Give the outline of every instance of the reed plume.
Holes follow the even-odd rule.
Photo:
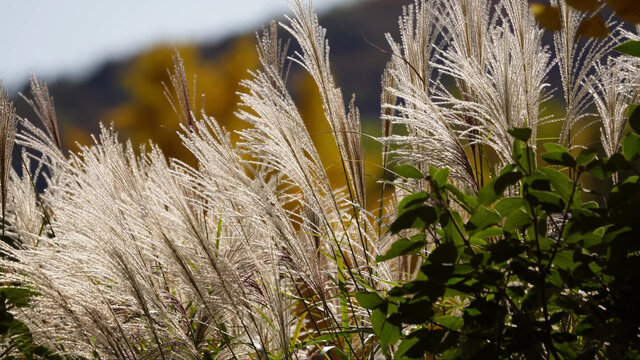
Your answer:
[[[3,143],[0,147],[0,159],[2,162],[0,165],[0,187],[2,211],[2,235],[5,236],[6,220],[6,214],[7,196],[11,170],[12,164],[12,156],[14,144],[14,140],[17,129],[17,116],[13,104],[9,99],[8,93],[0,86],[0,139]]]

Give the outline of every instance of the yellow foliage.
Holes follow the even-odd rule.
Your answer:
[[[597,14],[592,17],[587,18],[582,21],[578,29],[578,34],[588,37],[605,37],[608,35],[609,31],[604,21],[600,15]]]
[[[319,92],[314,81],[310,75],[305,73],[294,80],[295,94],[299,95],[298,108],[325,167],[333,188],[338,188],[346,186],[346,180],[340,158],[338,148],[335,142],[329,123],[325,117]],[[371,209],[377,208],[382,188],[378,181],[382,179],[383,173],[381,166],[381,147],[379,143],[364,138],[363,142],[365,166],[365,178],[367,190],[367,207]]]
[[[577,10],[582,11],[595,11],[599,9],[600,5],[599,0],[566,0],[566,3]]]
[[[624,20],[634,24],[640,23],[640,1],[636,0],[605,0],[606,3],[615,11],[617,16]]]
[[[557,7],[536,2],[532,2],[530,5],[531,10],[541,26],[549,30],[557,31],[562,28],[559,9]],[[618,18],[633,24],[640,24],[640,1],[636,0],[605,0],[605,2],[615,13]],[[579,35],[590,37],[604,37],[608,35],[609,31],[601,15],[596,13],[582,21],[578,30]],[[565,0],[566,4],[579,11],[586,12],[590,12],[597,11],[601,5],[599,0]]]
[[[549,30],[556,31],[562,28],[560,17],[560,12],[558,8],[554,6],[537,3],[531,3],[530,6],[532,12],[538,21],[541,26]]]
[[[164,94],[164,84],[169,84],[167,69],[171,68],[174,48],[170,46],[159,46],[137,58],[127,71],[122,80],[122,84],[129,94],[132,100],[106,113],[100,120],[105,123],[112,123],[124,138],[130,138],[135,145],[144,144],[151,140],[160,146],[167,155],[189,162],[190,158],[177,137],[176,132],[179,128],[178,118]],[[195,111],[199,113],[201,109],[213,116],[224,126],[232,131],[242,128],[242,123],[234,119],[234,113],[238,99],[236,92],[240,90],[238,82],[247,76],[247,70],[256,67],[258,63],[253,41],[247,38],[240,38],[229,51],[213,62],[203,60],[198,49],[193,46],[182,46],[177,49],[183,59],[188,74],[197,74],[196,79],[188,78],[189,86],[195,85],[196,97],[190,88],[191,97],[195,102]],[[204,98],[198,94],[207,94]]]

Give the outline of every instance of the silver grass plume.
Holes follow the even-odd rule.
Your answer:
[[[371,227],[365,223],[369,220],[364,212],[366,204],[365,188],[364,159],[361,142],[360,117],[353,100],[346,110],[341,90],[337,87],[332,75],[329,58],[329,47],[326,38],[326,30],[319,25],[317,16],[313,11],[309,3],[301,0],[287,0],[294,14],[294,18],[288,18],[290,24],[281,24],[297,41],[302,51],[289,58],[304,68],[314,80],[319,90],[323,104],[324,113],[330,125],[338,147],[344,170],[352,211],[352,215],[343,210],[339,212],[340,218],[352,216],[355,224],[354,228],[345,232],[346,250],[340,246],[336,249],[337,255],[344,258],[345,251],[349,253],[357,274],[362,275],[362,269],[368,266],[371,262],[370,252],[377,246],[370,238],[368,231]],[[348,273],[357,289],[358,287],[354,274],[348,266]],[[345,219],[341,219],[339,223],[344,229]],[[341,239],[333,234],[332,239]],[[334,206],[340,203],[332,200]],[[370,270],[367,277],[371,277]]]
[[[545,102],[551,98],[548,81],[549,72],[555,64],[555,60],[551,58],[551,50],[542,44],[543,30],[538,26],[535,18],[529,9],[529,3],[518,0],[511,0],[503,2],[506,15],[502,19],[510,23],[514,34],[512,40],[516,50],[512,52],[513,66],[522,72],[518,80],[522,81],[522,90],[525,103],[524,125],[532,130],[531,145],[535,150],[538,127],[546,118],[542,117],[540,113]]]
[[[397,43],[387,35],[393,56],[387,68],[387,74],[391,81],[386,81],[392,86],[386,86],[383,94],[388,93],[383,100],[383,121],[389,121],[388,128],[393,124],[407,126],[408,136],[391,135],[386,137],[385,142],[402,146],[391,152],[401,161],[438,166],[450,166],[452,170],[452,177],[469,189],[477,189],[473,171],[456,129],[464,125],[454,112],[432,101],[433,86],[438,80],[434,75],[434,62],[438,46],[444,46],[444,41],[440,36],[439,11],[447,11],[441,1],[429,5],[424,1],[416,1],[415,5],[405,8],[400,24],[401,43]],[[397,105],[395,99],[402,100]]]
[[[22,94],[19,95],[30,105],[45,128],[51,138],[56,144],[58,148],[62,151],[62,148],[53,98],[50,96],[47,84],[41,81],[32,73],[30,80],[30,87],[33,99],[28,98]]]
[[[629,105],[637,103],[640,98],[640,60],[630,56],[618,56],[599,61],[594,67],[594,72],[587,83],[589,87],[589,92],[597,109],[601,124],[601,130],[600,141],[606,155],[610,157],[614,153],[618,151],[626,129],[628,116],[627,111]],[[620,33],[620,39],[640,40],[640,36],[633,32],[622,29]]]
[[[589,91],[597,108],[601,123],[601,131],[600,140],[606,155],[609,157],[618,151],[625,133],[628,115],[627,110],[630,105],[636,103],[640,97],[640,84],[639,80],[640,70],[640,62],[634,58],[624,56],[610,59],[603,63],[595,64],[595,72],[589,82]]]
[[[329,57],[329,47],[326,38],[326,30],[319,25],[317,16],[313,11],[309,3],[303,0],[286,0],[294,14],[294,18],[289,18],[290,25],[281,24],[297,41],[302,49],[302,53],[297,53],[292,59],[299,64],[312,76],[321,94],[325,115],[333,131],[348,178],[347,182],[354,191],[354,200],[363,208],[365,207],[364,184],[364,162],[361,145],[360,120],[358,112],[352,102],[347,111],[346,111],[341,90],[336,85],[331,72]]]
[[[560,31],[554,34],[555,52],[562,81],[562,89],[566,106],[566,113],[563,120],[558,143],[571,149],[580,146],[574,143],[577,136],[595,122],[585,119],[588,115],[588,109],[593,103],[593,99],[590,95],[590,82],[595,78],[591,76],[597,63],[609,53],[617,41],[620,32],[615,31],[605,39],[593,38],[583,38],[579,35],[578,30],[581,22],[591,14],[580,12],[566,5],[564,1],[552,0],[551,4],[559,7],[562,27]]]
[[[6,215],[9,223],[8,229],[14,232],[21,242],[27,242],[36,244],[38,237],[32,234],[38,234],[42,226],[42,215],[41,204],[38,203],[36,191],[30,177],[25,175],[26,171],[30,171],[32,162],[23,149],[20,155],[24,161],[21,168],[22,177],[19,172],[15,170],[11,170],[9,182],[10,186],[7,197],[8,207],[11,211]],[[38,178],[42,169],[43,168],[37,167],[33,175],[34,178]]]
[[[174,56],[172,56],[173,64],[172,72],[168,70],[168,73],[172,89],[171,91],[167,85],[168,84],[163,83],[164,89],[164,93],[174,110],[180,119],[188,128],[192,128],[194,124],[194,116],[193,112],[195,107],[195,103],[190,104],[190,97],[187,82],[186,71],[184,67],[184,63],[176,49]],[[195,92],[194,94],[194,102],[195,100]]]
[[[546,76],[551,67],[549,51],[541,45],[542,30],[538,27],[525,2],[519,0],[498,2],[490,6],[482,1],[464,1],[465,6],[451,6],[449,12],[444,15],[445,28],[451,38],[449,45],[438,57],[443,62],[438,67],[439,71],[454,78],[461,94],[458,98],[445,89],[434,97],[449,105],[465,119],[467,126],[460,136],[472,144],[489,145],[501,159],[498,168],[511,161],[512,137],[506,132],[513,127],[524,127],[537,128],[540,104],[548,98],[544,91]],[[474,15],[459,11],[465,8]],[[478,15],[483,19],[475,20]]]
[[[0,161],[3,161],[0,165],[0,187],[2,207],[2,234],[5,235],[6,220],[6,212],[8,185],[12,166],[12,154],[13,150],[18,118],[13,104],[10,100],[7,92],[0,86],[0,140],[3,142],[0,146]]]

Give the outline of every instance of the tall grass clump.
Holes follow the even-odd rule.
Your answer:
[[[576,24],[591,15],[554,1],[564,22],[551,47],[543,43],[543,34],[525,0],[418,0],[406,7],[400,21],[400,40],[387,36],[390,59],[383,76],[381,102],[385,167],[393,161],[413,166],[397,166],[393,195],[383,192],[378,208],[366,203],[367,196],[359,112],[354,97],[347,103],[332,74],[329,43],[310,4],[302,0],[287,0],[293,15],[280,25],[297,44],[298,52],[288,53],[289,46],[279,38],[276,23],[261,32],[256,42],[261,66],[244,80],[237,117],[251,125],[238,133],[237,143],[214,119],[196,108],[181,59],[176,55],[165,92],[183,125],[178,137],[195,158],[194,166],[167,157],[153,143],[139,149],[120,141],[114,129],[104,125],[92,144],[75,152],[62,150],[52,99],[45,84],[33,77],[29,101],[44,126],[24,120],[15,142],[23,148],[20,172],[9,167],[16,116],[4,94],[0,103],[3,141],[2,196],[3,220],[13,244],[1,244],[1,283],[34,292],[29,306],[12,309],[12,314],[29,328],[35,341],[68,358],[133,359],[309,359],[336,358],[357,359],[392,358],[396,348],[381,342],[378,314],[363,306],[356,294],[390,289],[417,276],[422,259],[407,255],[380,262],[375,259],[389,251],[397,235],[388,230],[398,204],[407,194],[430,186],[418,175],[431,167],[449,167],[452,181],[464,192],[474,196],[502,168],[516,160],[511,129],[528,127],[533,131],[527,145],[534,150],[544,140],[572,149],[582,147],[580,134],[589,129],[601,129],[601,146],[608,156],[618,151],[626,125],[626,107],[638,101],[638,60],[609,53],[622,38],[637,36],[617,28],[608,38],[586,40],[577,35]],[[334,189],[286,82],[290,62],[300,66],[311,75],[321,95],[323,110],[338,148],[346,187]],[[555,94],[564,104],[566,112],[559,115],[544,110]],[[537,135],[557,122],[560,135],[548,141]],[[551,89],[549,77],[560,76],[560,89]],[[431,251],[433,234],[424,234],[428,244],[421,251]],[[47,183],[44,191],[37,193],[35,182]],[[515,185],[508,190],[516,197],[520,189]]]

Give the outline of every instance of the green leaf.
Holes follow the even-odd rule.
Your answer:
[[[516,185],[522,177],[522,173],[514,170],[514,165],[510,165],[505,168],[501,174],[487,184],[479,191],[478,198],[479,203],[487,206],[491,204],[501,197],[505,190],[510,186]]]
[[[445,243],[436,247],[431,253],[428,258],[431,263],[436,264],[453,264],[457,261],[458,257],[458,249],[454,244],[450,243]]]
[[[587,171],[593,176],[598,179],[602,180],[607,179],[611,176],[612,170],[607,163],[607,159],[598,159],[590,163],[587,167]]]
[[[456,200],[460,205],[464,207],[466,211],[470,212],[477,207],[478,203],[477,199],[475,197],[467,195],[451,184],[447,184],[445,187],[453,196],[454,200]]]
[[[402,214],[409,210],[418,208],[429,198],[429,194],[423,191],[422,192],[418,192],[414,194],[409,195],[403,198],[400,202],[398,206],[398,215]]]
[[[395,360],[403,360],[424,359],[424,351],[422,350],[416,353],[415,349],[418,347],[420,340],[418,337],[408,337],[403,340],[399,345],[395,355]]]
[[[378,256],[376,259],[376,262],[380,262],[388,260],[399,256],[418,253],[427,243],[426,239],[424,234],[419,234],[410,238],[403,238],[398,240],[393,243],[391,247],[386,254]]]
[[[385,304],[387,301],[374,292],[356,292],[356,299],[361,306],[368,309],[375,309]]]
[[[29,305],[28,301],[31,297],[40,295],[38,293],[28,289],[16,287],[10,287],[0,287],[0,298],[6,299],[10,303],[17,307],[25,307]]]
[[[578,265],[573,259],[573,251],[561,251],[556,254],[553,261],[553,264],[560,269],[573,271],[574,268]]]
[[[409,210],[400,215],[391,225],[388,229],[393,233],[397,233],[405,229],[414,228],[419,230],[423,230],[436,221],[438,217],[435,209],[427,206],[422,206],[422,207]]]
[[[573,184],[571,180],[564,174],[554,169],[546,168],[537,170],[541,173],[549,180],[554,192],[558,194],[565,202],[569,202],[573,188]]]
[[[576,161],[571,155],[567,149],[557,144],[551,143],[545,143],[544,146],[547,152],[541,156],[547,163],[554,165],[561,165],[573,168],[577,165]]]
[[[640,134],[640,108],[638,105],[634,104],[629,106],[628,111],[629,120],[629,124],[634,131],[639,134]]]
[[[430,175],[432,179],[436,184],[440,188],[444,187],[447,183],[447,179],[449,174],[449,169],[445,167],[446,168],[441,168],[436,170],[436,168],[432,167],[430,167]]]
[[[515,139],[513,143],[513,149],[512,156],[516,166],[524,173],[527,174],[535,170],[536,162],[536,155],[531,147],[525,142]]]
[[[503,239],[491,245],[488,249],[490,256],[491,260],[497,263],[501,263],[518,256],[525,251],[525,247],[521,245],[519,241],[511,239]]]
[[[398,326],[391,323],[387,320],[387,316],[384,312],[379,309],[375,309],[372,313],[371,318],[371,322],[374,333],[379,337],[381,347],[385,348],[389,345],[393,345],[400,339],[401,335],[400,329]]]
[[[614,49],[619,52],[628,55],[636,57],[640,57],[640,41],[634,40],[629,40],[615,47]]]
[[[500,215],[504,217],[508,217],[512,212],[520,208],[524,207],[524,202],[522,198],[518,197],[512,197],[506,198],[500,200],[494,207],[494,208]]]
[[[586,165],[590,163],[595,159],[597,155],[597,151],[594,149],[585,149],[580,152],[580,153],[576,159],[577,165]]]
[[[509,130],[507,132],[515,138],[524,142],[526,142],[530,139],[532,132],[533,131],[529,128],[513,128]]]
[[[622,140],[623,154],[626,160],[631,161],[635,160],[636,158],[640,157],[640,137],[636,134],[633,133],[629,134]]]
[[[474,233],[471,238],[470,241],[472,245],[476,244],[477,245],[486,245],[486,241],[483,241],[483,239],[497,237],[504,235],[504,229],[496,227],[490,227],[492,228],[485,229],[481,231]]]
[[[464,322],[462,318],[455,316],[445,315],[443,316],[439,316],[434,318],[434,322],[448,329],[456,331],[461,329],[464,326]]]
[[[500,215],[494,211],[490,210],[485,207],[480,207],[476,213],[471,217],[465,226],[465,229],[469,231],[477,231],[485,229],[499,223],[501,219]]]
[[[540,206],[544,210],[550,213],[559,212],[563,211],[565,207],[566,202],[562,200],[559,196],[554,193],[549,191],[529,190],[525,196],[526,200],[533,206]]]
[[[410,165],[397,165],[399,166],[395,166],[394,171],[398,176],[409,179],[422,179],[426,177],[416,168]]]
[[[517,229],[519,229],[524,226],[528,226],[531,222],[529,215],[522,209],[517,209],[510,214],[505,221],[504,226],[505,231],[512,232]]]
[[[628,170],[632,169],[632,164],[626,159],[622,153],[618,152],[612,155],[606,162],[606,169],[610,172],[618,171],[623,170]]]

